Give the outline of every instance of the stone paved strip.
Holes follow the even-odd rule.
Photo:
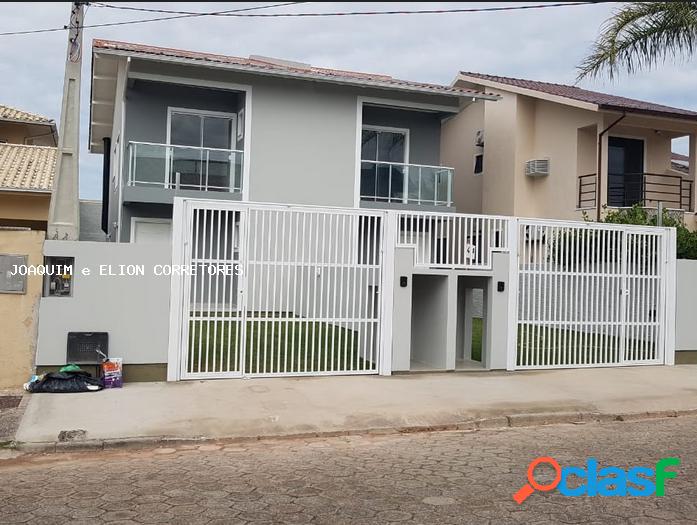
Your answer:
[[[170,449],[122,450],[27,456],[0,462],[0,522],[53,524],[136,523],[210,524],[261,523],[362,524],[408,523],[448,524],[479,523],[697,523],[697,438],[697,416],[646,421],[593,423],[471,432],[460,431],[399,435],[265,441],[236,444],[181,445]],[[540,455],[551,455],[563,465],[583,465],[589,455],[603,464],[626,468],[638,465],[652,466],[660,457],[679,456],[682,461],[677,478],[666,481],[666,497],[628,498],[567,498],[556,492],[533,494],[521,507],[512,500],[512,494],[523,485],[528,462]],[[540,470],[539,481],[544,482],[550,473]]]

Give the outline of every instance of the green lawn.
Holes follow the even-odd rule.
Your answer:
[[[247,320],[244,368],[245,373],[293,373],[315,371],[338,371],[371,369],[371,362],[359,355],[359,347],[369,346],[368,336],[359,341],[361,335],[358,331],[322,322],[306,322],[292,316],[287,320]],[[239,371],[238,327],[240,323],[236,321],[231,322],[211,320],[207,321],[190,321],[190,334],[189,372]],[[201,361],[199,365],[199,352]]]
[[[518,364],[539,365],[556,365],[560,364],[579,365],[606,364],[619,362],[622,350],[619,336],[609,335],[605,336],[595,335],[577,330],[549,327],[545,330],[527,328],[528,331],[519,329],[517,357]],[[641,347],[643,341],[627,338],[626,343],[628,348]],[[647,358],[651,358],[649,349],[653,346],[647,342]],[[534,348],[538,348],[539,356],[534,353]],[[524,349],[527,345],[529,356]],[[542,348],[547,350],[543,355]]]
[[[472,318],[472,341],[471,354],[473,360],[481,362],[482,358],[482,341],[483,319],[479,318]]]

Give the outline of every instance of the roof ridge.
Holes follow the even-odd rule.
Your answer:
[[[650,101],[602,92],[573,85],[521,78],[464,71],[460,71],[460,75],[474,79],[493,82],[500,84],[557,96],[567,99],[590,103],[606,109],[621,109],[632,112],[659,114],[666,116],[680,116],[694,119],[697,115],[697,111],[677,107]]]
[[[30,112],[20,108],[13,106],[5,104],[0,104],[0,110],[4,108],[5,109],[28,115],[36,118],[41,119],[48,123],[51,122],[55,122],[54,120],[46,116],[36,113]],[[1,116],[0,116],[0,120],[9,120]],[[10,120],[21,120],[19,119],[14,119],[10,118]]]
[[[438,92],[458,96],[492,96],[492,94],[448,85],[400,79],[385,74],[365,72],[319,66],[301,67],[290,65],[283,65],[250,57],[242,57],[186,50],[112,40],[93,39],[93,50],[118,51],[129,53],[135,53],[160,55],[192,60],[217,62],[223,64],[227,63],[277,73],[294,73],[316,77],[342,79],[346,81],[360,81],[380,83],[387,83],[396,87],[409,87],[426,89],[433,92]]]

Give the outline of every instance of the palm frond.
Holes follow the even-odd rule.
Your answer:
[[[697,2],[634,2],[619,9],[603,26],[600,33],[589,54],[578,67],[579,71],[577,81],[587,77],[597,77],[605,73],[611,80],[622,70],[632,73],[642,69],[648,69],[669,58],[690,57],[697,46]]]

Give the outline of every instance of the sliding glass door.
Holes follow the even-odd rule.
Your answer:
[[[236,127],[236,115],[229,114],[174,109],[170,111],[169,139],[170,161],[169,186],[178,189],[197,189],[213,191],[232,191],[235,183],[234,178],[233,139]]]

